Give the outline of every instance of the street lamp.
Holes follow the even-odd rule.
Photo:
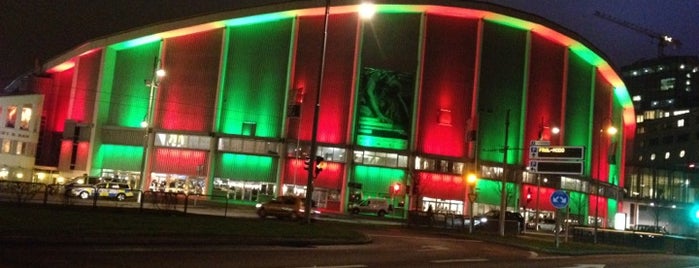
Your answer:
[[[600,191],[599,191],[601,176],[601,153],[602,139],[605,133],[609,136],[612,136],[616,134],[618,130],[611,124],[607,128],[599,128],[599,137],[597,153],[597,177],[595,181],[596,186],[595,189],[595,208],[594,231],[593,233],[594,237],[594,244],[596,244],[598,239],[599,217],[598,212],[599,214],[599,199]],[[607,118],[605,121],[609,121],[611,123],[611,119]]]
[[[499,220],[499,228],[500,236],[505,236],[505,226],[506,204],[506,199],[507,193],[506,189],[507,167],[508,151],[509,149],[508,144],[509,126],[510,122],[509,119],[510,113],[510,109],[507,109],[505,119],[505,131],[503,153],[503,172],[501,180],[501,194]]]
[[[326,0],[325,3],[323,29],[323,34],[321,50],[321,55],[318,81],[318,85],[316,91],[311,139],[309,155],[312,159],[316,157],[317,151],[317,138],[320,104],[321,90],[323,86],[324,73],[326,58],[328,28],[330,5],[330,0]],[[310,224],[311,220],[312,201],[313,193],[313,180],[316,173],[316,166],[313,164],[308,173],[305,200],[305,221]],[[360,7],[360,17],[363,19],[367,19],[374,15],[375,9],[374,5],[369,3],[363,3]]]
[[[139,191],[138,201],[140,204],[143,191],[145,190],[144,184],[146,171],[146,161],[148,154],[150,133],[153,117],[153,110],[156,91],[159,85],[160,81],[166,74],[165,70],[162,69],[161,62],[156,58],[154,61],[154,68],[151,80],[146,80],[146,84],[149,88],[149,97],[147,110],[144,119],[140,125],[144,130],[143,147],[143,154],[141,163],[139,183],[138,187]]]
[[[468,195],[470,208],[469,209],[470,216],[471,218],[469,222],[469,233],[473,233],[475,217],[474,214],[474,204],[477,198],[477,193],[476,189],[477,181],[478,179],[476,174],[471,173],[467,175],[467,182],[469,186],[469,193]]]

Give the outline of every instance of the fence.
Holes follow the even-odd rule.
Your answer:
[[[92,187],[93,192],[86,198],[67,194],[63,185],[0,180],[0,201],[20,204],[25,203],[46,204],[73,206],[111,207],[130,208],[142,210],[152,210],[171,213],[194,214],[202,214],[226,217],[230,216],[255,217],[254,210],[251,201],[242,206],[243,202],[235,201],[224,195],[198,195],[170,192],[159,192],[147,191],[143,192],[136,190],[130,191],[134,195],[122,201],[112,198],[99,197],[97,190],[94,186],[84,186],[88,189]]]

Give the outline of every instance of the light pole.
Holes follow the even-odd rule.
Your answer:
[[[507,109],[505,119],[505,130],[503,153],[503,172],[501,180],[501,191],[499,221],[499,228],[500,236],[505,236],[505,221],[506,209],[507,189],[506,191],[507,166],[508,152],[509,148],[508,144],[509,128],[509,123],[510,109]]]
[[[146,84],[149,88],[149,97],[147,110],[144,119],[140,125],[145,130],[143,141],[143,152],[140,170],[139,184],[137,188],[139,190],[138,202],[141,202],[142,195],[145,190],[144,181],[145,183],[146,165],[146,161],[148,154],[150,133],[153,117],[153,109],[156,91],[162,78],[166,74],[165,70],[161,68],[159,60],[155,57],[152,77],[150,80],[146,80]]]
[[[309,152],[309,156],[312,160],[316,159],[317,149],[317,138],[320,104],[321,90],[323,86],[324,72],[326,57],[328,31],[330,4],[330,0],[326,0],[325,3],[323,29],[323,34],[321,50],[321,56],[319,69],[318,84],[316,91],[311,139],[311,143]],[[316,173],[316,165],[310,165],[308,172],[305,200],[305,219],[306,223],[311,223],[311,217],[313,190],[313,180]],[[360,16],[366,19],[370,18],[375,10],[372,4],[363,4],[360,7]]]
[[[599,216],[599,198],[600,192],[599,188],[601,184],[600,182],[601,178],[601,163],[602,161],[601,156],[602,140],[605,132],[608,136],[612,136],[617,133],[617,129],[611,124],[605,130],[602,126],[599,130],[599,136],[597,154],[597,177],[595,181],[596,186],[595,189],[595,208],[594,231],[593,233],[594,237],[594,244],[596,244],[598,240]],[[611,122],[611,119],[607,118],[603,121],[609,120]]]
[[[469,211],[471,219],[470,218],[469,225],[469,233],[473,233],[475,217],[474,216],[474,202],[476,201],[477,197],[477,191],[476,187],[477,183],[477,175],[472,173],[467,175],[467,182],[469,186],[469,192],[468,196],[469,200],[469,207],[470,205]]]

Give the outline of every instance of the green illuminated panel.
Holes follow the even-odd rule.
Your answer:
[[[484,179],[479,179],[476,187],[478,190],[478,197],[477,202],[480,203],[494,205],[499,205],[501,198],[501,181],[492,180]],[[518,194],[517,195],[516,184],[507,182],[506,187],[508,193],[507,198],[507,205],[512,207],[517,206]]]
[[[592,95],[594,84],[594,67],[586,61],[575,54],[571,54],[569,59],[568,74],[568,85],[566,97],[565,112],[565,129],[564,144],[571,146],[581,146],[590,144],[591,140],[590,134],[592,121]],[[584,175],[589,175],[592,150],[588,148],[584,159],[585,166],[583,170]]]
[[[143,147],[139,146],[113,145],[114,144],[104,144],[99,147],[99,152],[96,158],[96,162],[101,162],[101,168],[137,171],[140,170],[141,162],[143,155]]]
[[[480,150],[478,154],[480,160],[499,162],[503,162],[503,149],[505,141],[507,110],[510,110],[507,144],[510,149],[519,147],[521,123],[520,117],[521,113],[525,79],[524,72],[525,64],[526,32],[516,29],[503,26],[498,24],[486,23],[483,30],[483,46],[479,95],[479,122],[478,141]],[[511,164],[520,162],[522,153],[516,150],[508,150],[507,162]]]
[[[292,23],[291,18],[267,23],[249,24],[228,28],[228,44],[225,70],[220,115],[219,131],[228,134],[245,135],[243,126],[246,122],[255,124],[254,136],[265,137],[276,137],[280,136],[283,117],[284,98],[286,90]]]
[[[618,211],[617,209],[618,207],[618,201],[614,199],[607,199],[607,214],[606,218],[609,219],[615,219],[615,216]]]
[[[122,126],[127,127],[140,127],[140,123],[146,118],[150,91],[150,89],[144,81],[152,78],[154,70],[154,60],[159,57],[160,46],[160,42],[156,42],[115,52],[116,56],[115,71],[113,79],[113,85],[107,122],[108,125]]]
[[[391,183],[396,182],[403,182],[407,172],[403,170],[378,167],[356,166],[354,170],[353,182],[360,183],[362,184],[362,191],[364,198],[373,197],[384,197],[388,195],[388,188]]]
[[[568,192],[570,199],[569,204],[570,212],[571,214],[583,216],[582,218],[586,218],[588,213],[588,207],[589,203],[588,199],[588,195],[578,192],[573,192]]]
[[[216,167],[219,167],[214,171],[215,177],[228,178],[238,180],[269,182],[276,182],[276,165],[274,160],[272,157],[264,156],[248,155],[229,153],[224,153],[217,156]]]

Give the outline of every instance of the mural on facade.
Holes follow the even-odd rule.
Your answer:
[[[396,149],[407,149],[412,111],[414,80],[414,75],[387,70],[365,67],[362,71],[357,110],[358,110],[357,123],[357,143],[363,146]]]

